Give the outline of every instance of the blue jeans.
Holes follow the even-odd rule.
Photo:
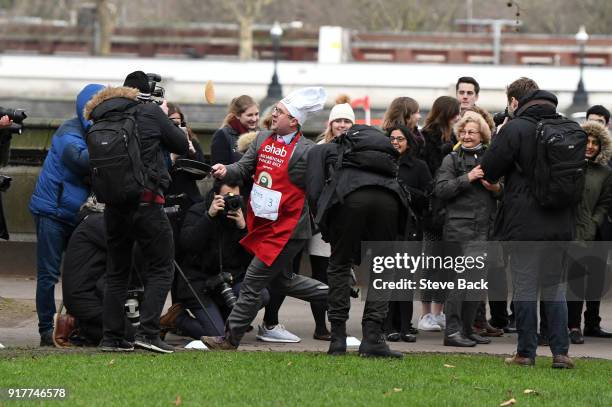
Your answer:
[[[36,224],[37,242],[37,275],[36,306],[39,323],[39,333],[44,333],[53,329],[53,317],[56,311],[55,298],[54,293],[55,289],[55,285],[59,280],[62,255],[66,248],[70,236],[74,228],[70,225],[66,223],[58,221],[46,216],[35,215],[34,218]]]
[[[565,295],[566,289],[566,256],[561,247],[530,247],[524,244],[519,247],[513,247],[510,254],[510,267],[514,289],[513,297],[518,335],[517,353],[524,357],[535,358],[537,346],[537,329],[538,321],[537,302],[538,290],[544,304],[545,316],[548,328],[548,337],[551,351],[553,355],[564,355],[568,353],[569,347],[569,340],[567,328],[568,313]],[[552,242],[547,245],[552,246]]]

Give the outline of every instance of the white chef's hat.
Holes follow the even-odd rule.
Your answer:
[[[291,116],[297,119],[301,126],[310,114],[323,109],[327,97],[327,93],[323,87],[308,87],[306,88],[298,89],[280,101],[287,109]]]

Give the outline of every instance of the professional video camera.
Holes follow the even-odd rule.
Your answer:
[[[499,112],[494,114],[493,119],[494,122],[497,127],[501,125],[507,117],[510,118],[510,117],[507,106],[503,112]]]
[[[11,134],[21,134],[23,127],[23,121],[28,117],[24,110],[20,109],[4,108],[0,106],[0,117],[7,115],[13,122],[11,126],[1,130],[3,130]]]
[[[223,215],[226,216],[229,210],[230,211],[236,211],[241,208],[242,204],[242,198],[240,195],[236,195],[232,193],[231,193],[224,195],[224,208]]]
[[[149,83],[150,93],[153,98],[158,98],[161,100],[153,100],[160,105],[162,103],[161,99],[164,99],[165,91],[163,87],[157,85],[157,83],[162,81],[162,77],[158,74],[154,73],[148,73],[146,74],[149,79]]]
[[[205,283],[206,291],[210,294],[216,293],[220,294],[223,300],[227,307],[233,308],[237,301],[237,299],[233,292],[231,285],[233,282],[233,277],[231,273],[225,272],[221,272],[218,274],[208,278]]]

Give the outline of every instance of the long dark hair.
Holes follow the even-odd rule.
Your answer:
[[[189,127],[186,123],[186,118],[179,105],[175,103],[171,102],[167,102],[168,110],[168,116],[173,115],[171,114],[178,113],[180,116],[182,125],[186,126],[188,137],[189,135],[190,140],[194,140],[194,138],[197,142],[197,136],[193,131],[190,126]]]
[[[417,101],[409,97],[398,97],[391,102],[385,113],[383,118],[382,129],[387,132],[392,127],[401,125],[406,126],[412,115],[413,114],[419,111],[419,105]]]
[[[401,132],[406,139],[408,144],[408,149],[406,155],[416,156],[418,148],[416,141],[413,134],[410,129],[406,126],[402,125],[397,125],[389,128],[386,132],[387,136],[390,137],[393,131],[398,130]]]
[[[440,132],[440,137],[443,142],[450,142],[453,130],[450,121],[460,113],[460,103],[456,98],[448,96],[441,96],[435,100],[430,111],[425,120],[425,124],[423,128],[423,132]]]

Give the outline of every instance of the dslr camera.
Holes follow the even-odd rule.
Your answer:
[[[236,211],[241,208],[242,204],[242,198],[240,195],[236,195],[232,193],[228,193],[230,194],[224,195],[224,207],[223,216],[227,216],[228,211]]]
[[[506,118],[506,117],[511,118],[511,117],[508,111],[508,110],[507,106],[503,112],[499,112],[494,114],[493,119],[494,122],[496,127],[498,127],[503,123]]]
[[[207,279],[205,284],[206,292],[210,294],[217,293],[221,296],[225,304],[229,309],[233,308],[237,301],[237,299],[233,292],[231,285],[233,282],[233,277],[231,273],[225,272],[220,272],[220,273],[211,277]]]
[[[23,121],[28,117],[24,110],[20,109],[4,108],[0,106],[0,117],[7,116],[13,121],[13,124],[5,129],[1,129],[7,131],[11,134],[21,134],[23,127]]]

